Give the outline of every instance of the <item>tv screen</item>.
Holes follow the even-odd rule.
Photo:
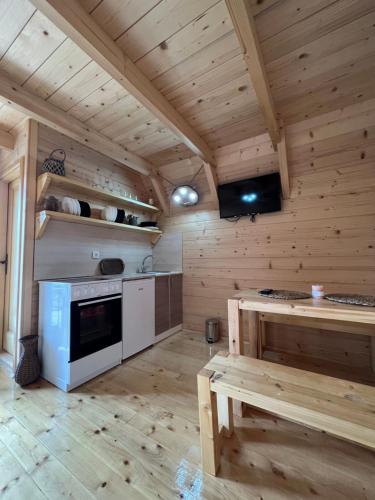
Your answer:
[[[218,191],[220,214],[220,218],[228,218],[240,216],[248,216],[270,212],[281,211],[281,186],[279,173],[274,173],[253,178],[221,185],[218,186]]]

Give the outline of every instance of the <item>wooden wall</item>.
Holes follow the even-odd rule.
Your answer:
[[[100,251],[100,258],[119,257],[125,260],[129,272],[134,271],[143,258],[152,252],[152,248],[149,237],[105,229],[100,229],[61,222],[52,222],[47,229],[42,239],[35,241],[33,304],[33,315],[32,328],[33,332],[37,332],[38,298],[38,285],[37,280],[76,276],[83,276],[98,273],[98,260],[91,260],[91,250],[96,249]],[[143,201],[147,200],[149,192],[143,181],[141,176],[123,167],[110,159],[83,146],[71,139],[43,125],[39,125],[38,144],[38,161],[37,174],[41,174],[41,167],[45,158],[55,149],[60,148],[64,149],[66,153],[65,168],[67,177],[81,180],[94,187],[101,187],[107,190],[121,195],[130,194]],[[52,191],[47,194],[54,194],[60,198],[65,195],[70,196],[67,192]],[[94,210],[102,207],[93,200],[88,200]],[[132,211],[136,215],[147,217],[142,212]]]
[[[312,283],[322,283],[327,291],[375,293],[375,99],[289,126],[286,130],[291,181],[291,197],[283,202],[283,212],[259,216],[254,224],[244,218],[236,223],[220,220],[218,211],[210,209],[209,198],[204,178],[198,182],[198,187],[203,193],[203,202],[195,209],[174,210],[173,217],[165,221],[165,230],[183,232],[184,308],[184,327],[192,330],[203,331],[205,319],[211,316],[221,317],[222,330],[226,334],[226,299],[239,290],[261,287],[284,288],[309,291]],[[369,343],[367,337],[324,332],[317,330],[305,331],[305,336],[296,336],[297,327],[283,327],[283,339],[275,339],[275,326],[268,329],[267,342],[276,349],[323,358],[327,356],[327,338],[337,335],[329,343],[329,355],[339,362],[369,366]],[[277,170],[278,160],[266,136],[260,136],[217,150],[219,182],[226,182]],[[178,163],[161,168],[161,172],[173,180],[173,172],[181,179]],[[192,160],[189,175],[199,167],[199,161]]]

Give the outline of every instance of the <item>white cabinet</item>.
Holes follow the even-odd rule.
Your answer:
[[[142,280],[126,281],[123,284],[123,313],[122,317],[123,331],[123,359],[133,355],[148,347],[154,343],[155,333],[155,279],[140,279]]]

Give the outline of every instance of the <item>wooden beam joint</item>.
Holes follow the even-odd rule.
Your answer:
[[[0,130],[0,148],[6,149],[9,150],[13,150],[15,146],[15,137],[8,132],[3,130]]]

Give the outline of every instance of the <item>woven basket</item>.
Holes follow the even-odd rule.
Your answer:
[[[64,165],[66,154],[63,149],[54,149],[50,154],[48,158],[44,160],[42,167],[42,171],[51,173],[62,176],[65,176],[65,169]],[[58,152],[63,156],[63,159],[57,158],[53,155]]]
[[[337,293],[339,294],[329,294],[325,295],[325,299],[335,302],[347,304],[351,305],[355,305],[371,307],[375,307],[375,296],[371,296],[354,294],[343,294]]]
[[[38,335],[29,335],[18,339],[23,348],[21,356],[15,372],[15,380],[20,386],[24,386],[30,384],[38,379],[40,374],[40,364],[38,356]]]
[[[264,297],[277,299],[290,300],[307,299],[312,297],[308,294],[303,292],[284,290],[272,290],[268,293],[262,293],[262,291],[258,291],[258,294]]]

